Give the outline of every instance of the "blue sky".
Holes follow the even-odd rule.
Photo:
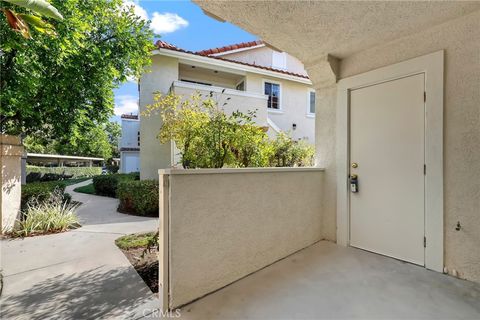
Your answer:
[[[151,20],[151,28],[158,34],[160,34],[162,40],[173,44],[181,48],[193,51],[223,46],[236,43],[255,40],[256,37],[229,23],[222,23],[205,15],[197,5],[189,1],[139,0],[125,0],[125,5],[134,6],[136,14],[144,18]],[[129,82],[124,84],[115,91],[115,116],[112,120],[118,120],[121,113],[137,113],[138,108],[137,103],[138,97],[137,86],[136,82]]]

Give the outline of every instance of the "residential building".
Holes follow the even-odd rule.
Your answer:
[[[120,173],[139,172],[140,170],[140,122],[137,115],[132,115],[125,114],[121,116],[121,137],[119,141],[120,159],[120,166],[119,171]]]
[[[159,40],[156,44],[157,49],[153,53],[151,71],[145,73],[140,80],[140,111],[153,102],[153,92],[166,93],[172,91],[182,96],[187,97],[197,92],[204,94],[214,93],[214,98],[219,100],[220,104],[227,103],[223,108],[227,114],[237,110],[244,112],[256,110],[255,122],[260,126],[268,127],[267,134],[272,138],[280,131],[289,132],[293,139],[306,141],[314,145],[315,107],[315,92],[302,63],[293,56],[270,47],[260,40],[195,52],[187,51]],[[158,169],[171,167],[179,162],[178,151],[170,144],[161,145],[156,137],[161,125],[161,118],[153,116],[141,117],[140,129],[142,140],[142,148],[140,152],[141,178],[158,178]]]

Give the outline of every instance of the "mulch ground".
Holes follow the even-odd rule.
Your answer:
[[[158,255],[158,251],[153,250],[144,254],[144,247],[138,248],[131,248],[126,250],[122,250],[125,255],[138,273],[153,293],[158,293],[159,269]]]

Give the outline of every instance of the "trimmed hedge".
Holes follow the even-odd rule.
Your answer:
[[[113,197],[117,197],[117,189],[119,182],[127,180],[130,181],[139,180],[139,173],[130,173],[128,174],[117,174],[101,175],[93,177],[93,184],[95,191],[97,195]]]
[[[29,200],[35,197],[40,201],[44,201],[44,200],[48,199],[51,194],[58,187],[64,195],[64,198],[69,199],[70,195],[64,193],[66,186],[65,182],[57,181],[52,181],[50,182],[40,182],[30,183],[22,186],[21,191],[21,206],[23,210],[25,208]]]
[[[159,212],[159,186],[158,181],[152,180],[142,180],[140,181],[122,181],[118,184],[117,195],[120,201],[118,211],[145,216],[158,216]]]
[[[27,174],[26,179],[27,183],[41,181],[53,181],[66,179],[70,178],[91,177],[102,173],[102,167],[44,167],[32,166],[28,165],[26,170]]]

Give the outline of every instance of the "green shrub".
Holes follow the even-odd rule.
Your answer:
[[[314,163],[314,147],[303,141],[294,141],[290,136],[285,133],[279,133],[276,138],[271,143],[273,150],[273,154],[270,159],[270,167],[295,167],[312,166]]]
[[[115,243],[120,249],[125,250],[137,248],[145,248],[153,242],[157,242],[158,234],[153,232],[148,232],[150,233],[145,233],[131,234],[123,236],[115,240]]]
[[[143,180],[139,181],[121,181],[118,186],[117,195],[120,201],[119,207],[119,211],[124,212],[145,216],[158,216],[159,204],[159,188],[158,181],[152,180]]]
[[[207,96],[197,93],[186,99],[174,93],[163,95],[157,92],[154,96],[154,103],[147,106],[142,115],[147,116],[159,113],[162,123],[158,137],[161,143],[166,143],[173,140],[178,148],[182,165],[185,169],[194,168],[250,167],[257,167],[274,166],[281,167],[313,165],[313,159],[314,149],[304,141],[294,141],[287,133],[281,133],[273,141],[268,138],[264,128],[259,126],[254,120],[256,116],[256,111],[249,111],[245,113],[238,111],[226,114],[223,109],[228,103],[229,97],[225,98],[219,97],[211,92]]]
[[[71,178],[90,177],[102,174],[102,167],[44,167],[32,166],[28,165],[27,168],[27,174],[26,178],[28,183],[32,182],[45,181],[51,181],[67,179]]]
[[[95,176],[93,179],[93,185],[95,190],[95,194],[103,196],[116,197],[117,192],[117,188],[120,181],[129,180],[127,181],[139,180],[139,173],[131,173],[127,174],[114,174]]]
[[[28,236],[40,234],[62,232],[79,226],[79,220],[75,213],[77,206],[65,200],[63,191],[57,187],[46,199],[41,196],[31,198],[28,202],[25,209],[21,212],[21,218],[17,220],[12,233],[13,236]]]
[[[31,199],[35,199],[40,202],[48,199],[51,195],[56,189],[60,190],[61,194],[63,195],[65,190],[66,184],[60,181],[53,181],[51,182],[40,182],[30,183],[22,186],[21,195],[21,203],[22,209],[26,208],[27,204]]]

